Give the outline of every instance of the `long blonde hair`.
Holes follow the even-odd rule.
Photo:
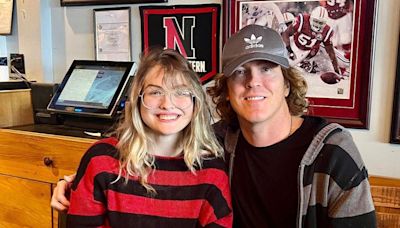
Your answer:
[[[134,176],[138,177],[140,182],[148,191],[155,192],[155,190],[146,182],[151,170],[156,168],[154,164],[155,160],[154,156],[148,153],[152,140],[152,130],[147,127],[143,122],[140,113],[141,101],[139,97],[142,91],[147,74],[154,67],[159,66],[164,74],[163,83],[172,83],[176,81],[176,77],[182,77],[183,81],[187,83],[192,92],[195,97],[193,115],[190,123],[182,130],[181,143],[183,150],[184,160],[189,170],[195,173],[196,168],[201,168],[203,159],[208,156],[223,157],[223,150],[217,141],[210,124],[210,111],[206,100],[206,96],[201,86],[198,75],[193,71],[188,62],[182,55],[173,50],[152,49],[147,52],[142,54],[141,61],[133,81],[129,99],[131,105],[126,111],[122,122],[117,130],[117,137],[119,140],[117,147],[120,153],[120,171],[117,181],[125,172],[126,182],[129,176]]]

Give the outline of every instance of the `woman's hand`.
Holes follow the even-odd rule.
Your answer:
[[[64,176],[64,179],[57,182],[57,184],[53,192],[52,198],[51,201],[51,207],[57,210],[57,211],[64,212],[68,210],[70,203],[68,199],[71,186],[71,184],[75,178],[76,173],[68,176]]]

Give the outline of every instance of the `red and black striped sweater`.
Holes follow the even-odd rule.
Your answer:
[[[115,147],[117,140],[113,138],[108,138],[95,143],[82,158],[75,181],[73,182],[70,200],[71,204],[67,215],[67,226],[76,228],[81,227],[192,227],[232,227],[232,215],[231,198],[225,165],[222,159],[211,158],[204,160],[203,167],[194,174],[188,169],[182,157],[174,158],[156,157],[155,164],[156,168],[148,178],[148,183],[157,191],[155,195],[151,196],[135,177],[131,177],[126,185],[123,177],[118,182],[112,183],[117,178],[119,169],[118,152]]]

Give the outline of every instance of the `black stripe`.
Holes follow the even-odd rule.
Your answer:
[[[372,212],[365,214],[357,216],[344,218],[335,218],[331,220],[332,227],[337,227],[344,228],[348,227],[367,228],[373,228],[377,227],[377,223],[376,218],[375,211],[372,211]]]
[[[328,209],[319,204],[308,207],[307,214],[303,218],[303,227],[311,228],[328,227],[334,227],[343,228],[348,227],[367,228],[371,228],[376,227],[376,218],[375,211],[370,212],[365,214],[352,217],[338,218],[332,218],[328,217]]]
[[[117,150],[113,145],[106,143],[99,143],[89,148],[85,155],[83,157],[80,164],[84,166],[83,170],[85,170],[91,158],[98,156],[104,155],[108,155],[114,158],[119,159],[119,154]],[[156,169],[170,171],[187,171],[188,169],[183,159],[157,159],[156,157],[155,162]],[[227,170],[224,160],[221,158],[209,157],[205,157],[203,161],[202,167],[203,169],[210,168],[214,168],[225,171]],[[199,170],[199,167],[196,167],[196,170]]]
[[[215,223],[212,223],[205,226],[207,228],[223,228],[223,226],[221,226]]]
[[[191,227],[195,228],[200,226],[197,219],[172,218],[144,215],[131,214],[118,212],[109,212],[108,214],[110,221],[110,225],[114,228],[126,228],[130,227],[141,228],[175,228],[186,227],[190,228]],[[125,223],[121,223],[122,220]]]
[[[212,207],[217,218],[222,218],[231,212],[227,202],[219,188],[214,185],[206,184],[200,184],[192,186],[177,186],[155,185],[151,186],[156,190],[157,194],[155,195],[150,195],[142,185],[138,181],[130,180],[125,185],[125,179],[123,178],[119,179],[116,183],[112,184],[109,183],[117,179],[117,175],[109,173],[101,173],[95,176],[94,194],[94,198],[99,201],[105,203],[106,199],[104,197],[104,190],[111,190],[122,193],[165,200],[188,200],[203,199],[207,200]]]
[[[183,159],[156,159],[155,162],[156,169],[160,170],[171,171],[187,171],[188,169]],[[224,160],[221,158],[209,157],[207,157],[203,160],[202,169],[213,168],[225,171],[227,170],[226,167]],[[196,170],[199,170],[199,167],[196,167]]]
[[[315,161],[311,166],[305,166],[304,180],[303,184],[306,186],[312,184],[313,178],[313,173],[324,173],[329,175],[343,190],[347,190],[359,185],[367,176],[366,169],[360,170],[357,165],[354,161],[349,154],[340,147],[336,145],[325,144],[323,147]],[[365,175],[363,174],[365,171]]]
[[[104,224],[104,216],[86,216],[74,215],[68,214],[67,217],[67,228],[79,228],[96,227],[101,225]]]
[[[328,209],[319,204],[317,204],[313,206],[309,206],[307,209],[307,214],[303,216],[303,225],[302,227],[312,228],[323,227],[329,227],[328,214]]]
[[[117,159],[119,155],[117,150],[113,145],[106,143],[99,143],[90,147],[86,153],[85,153],[80,162],[79,168],[78,168],[76,177],[71,188],[73,189],[71,190],[76,190],[78,184],[82,178],[92,158],[97,156],[106,155],[113,157]]]

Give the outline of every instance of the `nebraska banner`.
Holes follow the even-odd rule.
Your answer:
[[[188,59],[193,69],[200,75],[200,80],[204,83],[212,78],[219,71],[219,41],[220,5],[216,4],[207,4],[205,5],[186,5],[164,6],[143,6],[139,7],[142,21],[142,49],[145,50],[150,47],[155,46],[161,46],[167,49],[175,49]]]

